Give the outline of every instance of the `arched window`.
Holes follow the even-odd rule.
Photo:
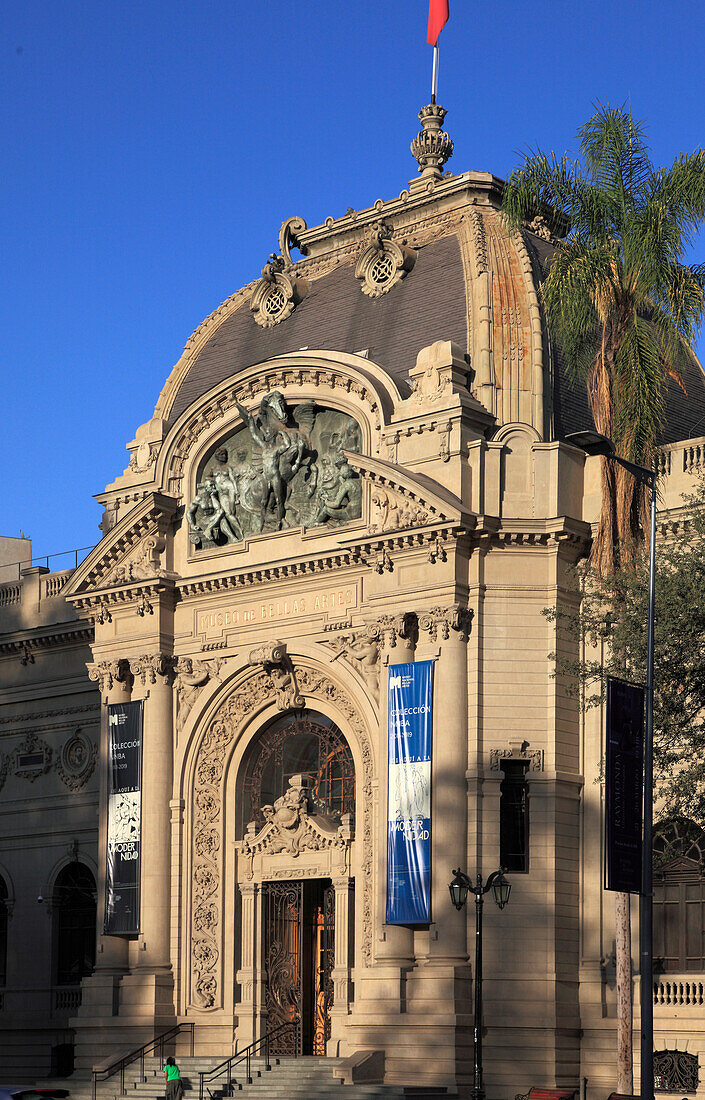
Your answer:
[[[96,915],[96,887],[95,880],[90,870],[78,862],[72,862],[63,868],[56,880],[53,897],[55,930],[56,985],[77,985],[83,977],[91,974],[95,963]]]
[[[653,841],[654,928],[653,952],[661,971],[665,973],[705,971],[705,832],[693,822],[682,818],[675,818],[655,826]]]
[[[4,879],[0,875],[0,987],[5,986],[7,979],[7,949],[8,927],[8,909],[7,904],[8,894],[8,890]]]
[[[241,799],[240,836],[251,820],[261,825],[266,822],[260,807],[270,804],[283,795],[294,775],[301,774],[309,777],[312,807],[320,812],[335,815],[354,813],[355,783],[354,763],[350,749],[342,734],[329,718],[315,711],[305,711],[300,714],[289,714],[275,720],[265,728],[248,751]]]

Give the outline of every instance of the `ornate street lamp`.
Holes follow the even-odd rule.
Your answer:
[[[653,952],[652,857],[653,789],[653,695],[654,661],[656,496],[657,471],[640,466],[616,454],[615,445],[610,439],[594,431],[583,431],[567,435],[566,441],[592,455],[599,455],[617,463],[627,470],[650,490],[650,543],[648,609],[647,656],[645,702],[646,723],[644,751],[642,862],[640,905],[640,998],[641,1020],[641,1100],[653,1100],[654,1090],[653,1057]]]
[[[474,1079],[472,1092],[473,1100],[484,1100],[482,1056],[482,910],[484,902],[484,895],[491,889],[495,902],[501,911],[508,903],[512,886],[504,879],[503,869],[491,873],[483,887],[481,874],[478,874],[474,883],[462,870],[453,870],[454,877],[449,886],[451,901],[457,910],[461,910],[467,901],[468,893],[473,892],[475,899],[476,925],[475,949],[474,992]]]

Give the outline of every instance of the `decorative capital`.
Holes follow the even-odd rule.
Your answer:
[[[156,684],[158,679],[164,683],[171,684],[174,673],[174,658],[163,654],[162,653],[142,655],[136,658],[131,658],[129,663],[131,671],[135,677],[139,676],[143,685],[148,683]]]
[[[417,616],[413,613],[405,613],[396,616],[384,615],[377,620],[376,627],[384,645],[389,648],[395,648],[399,638],[415,641],[418,634]]]
[[[124,658],[110,661],[90,662],[86,665],[90,681],[99,683],[101,693],[111,690],[116,683],[123,684],[126,688],[130,686],[132,679],[129,662]]]
[[[447,111],[438,104],[430,104],[423,107],[418,115],[422,128],[411,144],[411,151],[418,164],[422,178],[441,179],[443,167],[453,154],[453,142],[447,133],[441,130]]]
[[[439,637],[443,640],[448,640],[451,630],[456,631],[461,641],[468,641],[473,612],[459,604],[454,604],[447,608],[436,607],[420,612],[418,618],[419,628],[429,633],[431,640],[435,642]]]

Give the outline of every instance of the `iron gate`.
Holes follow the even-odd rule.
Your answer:
[[[320,880],[306,882],[294,881],[264,883],[264,943],[266,1027],[268,1031],[285,1024],[293,1024],[272,1040],[272,1053],[286,1055],[325,1054],[326,1041],[330,1036],[330,1013],[333,1002],[334,930],[335,894],[333,886]]]

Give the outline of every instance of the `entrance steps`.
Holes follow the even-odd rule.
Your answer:
[[[449,1095],[445,1089],[396,1085],[366,1084],[344,1085],[332,1072],[344,1059],[307,1056],[297,1058],[272,1055],[270,1059],[271,1070],[267,1071],[264,1057],[252,1057],[250,1065],[251,1083],[247,1081],[245,1063],[234,1067],[231,1095],[242,1100],[348,1100],[432,1100]],[[125,1092],[128,1100],[165,1100],[165,1085],[161,1064],[154,1058],[146,1058],[143,1079],[138,1062],[125,1070]],[[177,1058],[184,1086],[184,1100],[199,1100],[199,1072],[210,1070],[221,1064],[224,1058],[195,1056]],[[62,1086],[70,1090],[69,1100],[92,1100],[92,1085],[90,1079],[76,1079],[72,1077],[62,1081]],[[96,1100],[126,1100],[120,1094],[120,1077],[116,1076],[98,1083]],[[227,1100],[227,1079],[223,1077],[205,1084],[203,1100]]]

